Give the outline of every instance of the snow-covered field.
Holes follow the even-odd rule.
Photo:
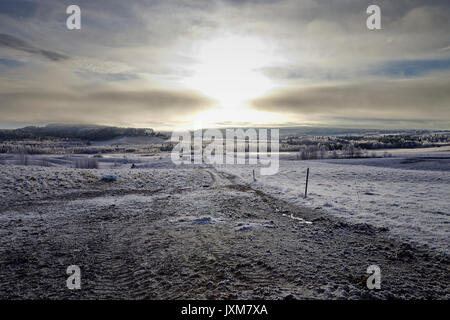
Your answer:
[[[274,196],[298,205],[319,209],[326,213],[341,217],[356,223],[366,223],[380,227],[387,227],[391,234],[405,240],[427,245],[442,252],[450,253],[450,152],[433,152],[431,153],[404,153],[391,158],[354,159],[299,161],[291,161],[281,160],[278,174],[270,176],[260,176],[257,171],[256,182],[253,182],[252,169],[256,166],[242,165],[221,166],[217,169],[237,176],[241,182]],[[307,199],[303,198],[305,185],[306,171],[310,167],[308,194]]]
[[[216,166],[216,169],[236,176],[237,183],[245,184],[278,198],[294,204],[320,210],[325,213],[344,218],[351,222],[360,223],[367,223],[375,226],[388,228],[391,234],[404,240],[426,245],[445,253],[450,254],[450,151],[426,152],[422,149],[417,152],[396,152],[392,158],[339,159],[300,161],[289,155],[281,155],[279,173],[271,176],[260,176],[257,166],[245,165]],[[84,155],[68,157],[60,155],[33,156],[31,164],[37,163],[44,158],[49,167],[8,165],[16,160],[14,155],[2,157],[4,165],[0,165],[0,198],[4,200],[23,199],[38,199],[46,196],[80,191],[95,191],[115,189],[119,190],[151,190],[159,188],[181,189],[185,187],[200,188],[209,182],[209,176],[200,168],[209,166],[201,165],[185,165],[177,167],[171,160],[169,155],[147,156],[128,154],[124,156],[111,154],[97,159],[99,169],[72,169],[71,157],[88,157]],[[99,182],[100,174],[116,174],[121,178],[113,185]],[[311,168],[307,199],[303,198],[307,168]],[[252,172],[256,168],[256,182],[253,181]],[[169,174],[169,170],[177,170],[177,174]],[[129,169],[134,162],[136,169]],[[198,174],[192,174],[192,170],[196,170]]]
[[[43,162],[32,158],[28,165],[16,165],[13,159],[5,159],[0,169],[0,299],[56,299],[66,298],[87,299],[280,299],[290,297],[305,299],[449,299],[448,252],[449,221],[448,202],[450,176],[448,154],[434,153],[405,158],[303,161],[282,159],[279,174],[272,176],[256,176],[257,181],[253,183],[252,166],[233,166],[215,169],[209,165],[185,165],[176,168],[168,156],[104,155],[98,159],[98,169],[75,169],[71,157],[46,155],[45,166],[35,165]],[[75,263],[83,268],[83,290],[67,290],[64,269]],[[374,263],[383,269],[383,290],[371,292],[366,287],[366,269]],[[311,169],[308,199],[302,199],[306,167]],[[408,245],[403,239],[429,245],[437,251]],[[113,182],[102,181],[101,174],[116,174],[119,178]],[[368,224],[389,228],[375,228]]]
[[[201,187],[210,181],[210,176],[205,171],[199,171],[194,168],[182,169],[160,169],[156,170],[134,169],[125,168],[111,169],[77,169],[58,166],[57,167],[21,166],[13,165],[0,165],[0,201],[4,203],[20,200],[37,200],[49,197],[56,197],[73,193],[88,192],[105,192],[118,191],[122,192],[139,191],[149,191],[161,189],[168,190],[182,190],[188,188]],[[118,180],[113,183],[101,181],[101,174],[113,174],[119,176]]]

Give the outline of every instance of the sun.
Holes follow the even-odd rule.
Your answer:
[[[193,76],[186,79],[186,84],[193,89],[197,90],[217,101],[220,107],[228,109],[236,109],[245,106],[246,101],[259,96],[268,91],[272,86],[271,82],[260,70],[270,63],[270,50],[263,42],[258,39],[247,37],[228,36],[203,43],[198,50],[197,62],[192,69]]]

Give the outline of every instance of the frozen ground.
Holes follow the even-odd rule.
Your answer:
[[[388,159],[309,161],[282,161],[279,175],[263,177],[257,175],[257,182],[252,182],[252,168],[236,166],[216,169],[206,165],[175,167],[167,157],[127,157],[112,155],[99,159],[100,169],[77,169],[68,167],[71,161],[59,156],[48,156],[49,167],[0,164],[0,299],[30,298],[127,299],[280,299],[284,298],[323,299],[450,299],[448,245],[448,219],[449,171],[442,153],[437,160]],[[74,291],[66,288],[66,267],[73,264],[79,265],[82,271],[82,289]],[[366,288],[367,267],[373,264],[380,266],[382,273],[382,290],[372,292]],[[302,199],[306,166],[311,169],[309,198]],[[114,182],[100,181],[100,174],[116,174],[120,178]],[[405,239],[438,249],[406,244]],[[129,168],[132,163],[136,163],[136,169]]]
[[[19,201],[30,201],[61,196],[74,193],[99,192],[122,192],[154,190],[164,189],[169,191],[174,189],[179,190],[194,186],[201,186],[207,181],[208,175],[193,168],[175,169],[144,170],[140,169],[129,169],[75,169],[64,167],[13,166],[4,165],[0,167],[0,199],[5,205]],[[114,174],[119,176],[118,181],[113,183],[101,182],[101,174]]]
[[[410,153],[398,154],[392,158],[354,159],[303,161],[280,161],[279,173],[272,176],[261,176],[257,173],[257,181],[253,183],[252,166],[221,166],[219,170],[238,176],[240,182],[276,197],[297,205],[318,209],[326,213],[358,223],[367,223],[377,227],[388,228],[390,233],[405,240],[423,244],[446,253],[450,253],[450,152]],[[307,199],[303,198],[307,167],[311,168]]]
[[[0,212],[0,299],[106,299],[338,299],[446,299],[450,297],[448,256],[410,246],[389,237],[386,231],[363,224],[350,224],[326,214],[293,205],[251,187],[240,184],[235,177],[206,167],[184,169],[84,170],[65,168],[20,167],[3,165],[0,169],[3,191]],[[382,273],[382,290],[371,291],[366,288],[367,267],[373,264],[380,266]],[[81,268],[81,290],[69,290],[66,286],[66,268],[74,264]],[[99,172],[119,174],[119,180],[109,183],[98,181]]]

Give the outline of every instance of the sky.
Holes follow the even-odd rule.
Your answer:
[[[450,2],[446,0],[368,0],[147,0],[127,1],[105,0],[42,0],[36,1],[0,0],[0,127],[11,128],[32,124],[61,123],[84,123],[171,130],[190,127],[195,123],[205,126],[321,126],[363,128],[385,128],[450,129]],[[66,7],[76,3],[81,9],[81,30],[68,30],[66,26]],[[381,30],[369,30],[366,25],[368,5],[377,4],[381,10]]]

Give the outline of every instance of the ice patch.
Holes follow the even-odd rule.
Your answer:
[[[269,228],[275,228],[275,226],[273,223],[269,223],[251,222],[248,222],[244,223],[240,223],[233,229],[236,231],[247,231],[262,227]]]
[[[203,217],[205,218],[200,218],[196,219],[191,222],[193,224],[209,224],[214,223],[214,220],[212,218],[208,217]]]
[[[282,215],[298,221],[301,223],[306,224],[311,224],[313,223],[302,218],[293,216],[293,214],[289,215],[283,214]]]

